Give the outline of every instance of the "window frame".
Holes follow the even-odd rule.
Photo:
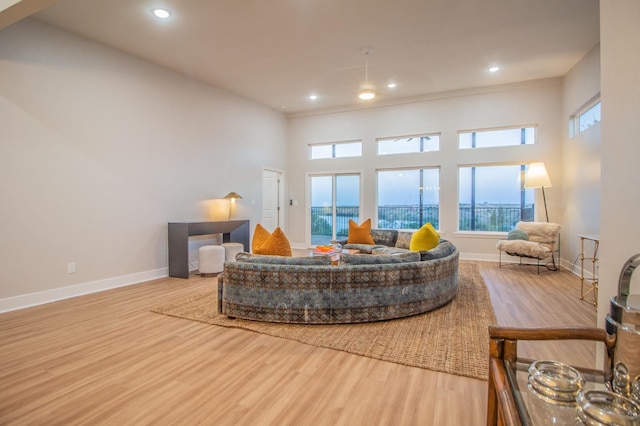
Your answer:
[[[431,132],[429,133],[424,133],[411,135],[397,136],[383,137],[379,137],[375,138],[376,146],[376,156],[410,155],[417,154],[422,154],[432,152],[440,152],[440,141],[442,136],[441,132]],[[380,142],[386,141],[419,138],[423,138],[426,137],[438,137],[438,146],[437,150],[421,150],[387,154],[385,153],[380,153]]]
[[[524,188],[524,178],[526,170],[530,163],[528,162],[514,161],[512,162],[487,163],[457,164],[457,178],[458,182],[457,189],[457,227],[456,234],[476,235],[489,234],[503,234],[509,231],[514,225],[507,224],[502,226],[502,229],[497,230],[471,229],[461,229],[460,225],[462,220],[461,209],[461,178],[460,174],[462,168],[497,167],[503,167],[516,166],[520,167],[520,213],[520,217],[517,221],[535,221],[535,193],[533,188]],[[471,213],[471,221],[475,223],[473,210]],[[531,199],[530,205],[526,204],[527,197]],[[469,204],[474,205],[473,201]]]
[[[600,112],[600,119],[589,126],[582,130],[580,128],[580,118],[590,111],[599,104],[601,108],[601,99],[600,94],[598,94],[578,109],[570,117],[569,134],[570,138],[576,136],[588,130],[593,127],[597,124],[601,122],[602,116]]]
[[[437,170],[438,176],[438,185],[437,189],[438,193],[437,208],[438,210],[436,223],[428,220],[425,222],[431,222],[434,227],[439,230],[441,206],[440,180],[442,173],[442,169],[441,165],[435,165],[433,166],[413,166],[401,167],[379,168],[375,168],[375,207],[376,215],[375,220],[376,228],[380,227],[380,196],[379,173],[382,172],[421,171],[419,170]],[[419,229],[422,224],[416,228],[380,228],[383,229],[397,229],[408,230]],[[420,184],[423,186],[419,187],[420,192],[424,190],[424,179]]]
[[[461,150],[490,149],[503,148],[520,146],[535,145],[537,144],[538,136],[538,124],[521,124],[523,125],[518,125],[494,127],[473,129],[459,130],[457,131],[458,139],[458,149]],[[522,137],[520,143],[516,144],[508,145],[480,146],[482,147],[461,147],[461,135],[464,134],[474,133],[491,132],[511,130],[518,129],[523,130],[531,128],[533,131],[533,141],[530,143],[523,143]]]
[[[358,208],[357,222],[361,223],[362,207],[364,201],[363,194],[363,172],[360,170],[352,170],[354,171],[307,173],[306,177],[307,181],[307,204],[308,214],[306,223],[305,238],[308,245],[315,245],[313,235],[320,236],[327,234],[313,234],[314,228],[314,209],[321,206],[313,206],[313,182],[314,178],[331,178],[331,222],[330,226],[331,230],[331,234],[330,238],[326,243],[343,235],[338,233],[338,225],[342,224],[344,229],[348,229],[348,220],[344,223],[339,223],[338,219],[338,211],[341,206],[338,199],[339,195],[338,189],[338,180],[343,177],[358,177],[358,206],[349,206]]]
[[[352,140],[331,142],[311,143],[308,144],[308,150],[309,160],[323,160],[341,158],[357,158],[363,156],[362,149],[363,151],[363,145],[362,140],[358,139],[356,140]],[[346,144],[359,145],[360,151],[358,155],[346,156],[336,156],[336,146],[341,145],[348,145]],[[325,157],[313,158],[313,147],[325,147],[327,146],[331,147],[332,153],[331,157]]]

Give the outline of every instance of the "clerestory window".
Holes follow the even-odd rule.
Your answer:
[[[459,149],[469,149],[510,146],[535,144],[535,126],[519,126],[517,127],[463,131],[459,131]]]
[[[357,157],[362,156],[362,141],[346,141],[344,142],[323,143],[317,144],[309,144],[310,156],[311,160],[319,159],[353,157]]]
[[[438,134],[426,134],[424,135],[394,138],[385,138],[377,140],[378,155],[388,155],[439,151],[440,135]]]

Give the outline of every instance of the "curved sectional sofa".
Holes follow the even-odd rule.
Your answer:
[[[458,264],[459,252],[450,242],[442,240],[437,247],[427,252],[410,252],[404,249],[390,251],[388,246],[371,248],[371,253],[357,254],[342,254],[339,265],[332,265],[329,256],[309,257],[288,257],[257,255],[239,253],[236,262],[225,262],[224,271],[218,278],[218,311],[230,317],[271,322],[317,324],[354,323],[384,320],[409,316],[426,312],[446,304],[456,296],[458,287]]]

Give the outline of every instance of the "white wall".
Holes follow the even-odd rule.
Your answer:
[[[28,304],[72,294],[91,288],[95,289],[167,275],[167,222],[208,220],[208,200],[221,197],[233,190],[245,197],[238,204],[235,217],[251,219],[252,225],[260,219],[262,167],[286,168],[286,120],[282,114],[142,60],[34,20],[24,20],[0,31],[0,221],[2,228],[0,243],[0,310],[24,303]],[[77,273],[67,274],[67,264],[75,261]]]
[[[305,222],[310,214],[305,208],[305,179],[308,172],[362,171],[364,199],[361,217],[374,219],[376,214],[375,169],[398,166],[401,160],[392,156],[377,157],[376,152],[376,138],[441,132],[440,151],[413,156],[414,166],[441,166],[440,185],[440,230],[444,237],[452,240],[467,258],[497,259],[496,236],[471,237],[457,234],[457,165],[514,161],[545,161],[554,186],[546,191],[551,221],[561,221],[562,193],[562,142],[564,127],[562,120],[562,79],[550,79],[505,86],[497,86],[481,90],[472,90],[446,94],[410,104],[295,117],[289,119],[289,145],[288,194],[290,199],[298,200],[298,205],[288,207],[288,237],[298,245],[306,245]],[[529,124],[538,124],[538,145],[470,150],[458,150],[457,132],[461,130]],[[359,158],[308,160],[308,143],[363,140],[363,156]],[[536,204],[542,208],[542,200],[539,194]]]
[[[566,237],[562,244],[566,259],[572,263],[565,265],[572,268],[575,273],[580,274],[580,241],[578,234],[600,235],[601,166],[601,123],[597,124],[583,132],[571,137],[569,131],[570,117],[600,94],[600,46],[596,46],[577,64],[567,74],[564,79],[563,102],[563,161],[564,201],[563,224]],[[593,242],[585,240],[585,256],[590,256],[594,247]],[[591,277],[591,263],[585,260],[585,276]],[[587,299],[592,300],[590,294]]]
[[[640,26],[637,21],[640,16],[640,3],[636,0],[600,1],[601,49],[602,137],[602,189],[600,215],[601,219],[601,250],[598,325],[603,327],[605,314],[609,312],[609,299],[617,293],[618,278],[624,262],[631,256],[640,252],[640,197],[637,192],[640,187],[640,85],[638,78],[640,74]],[[635,272],[632,293],[640,295],[640,273]]]

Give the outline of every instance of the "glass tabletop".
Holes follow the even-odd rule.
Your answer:
[[[537,392],[531,389],[529,382],[529,374],[528,369],[531,364],[520,362],[513,362],[505,361],[505,365],[508,379],[513,390],[514,398],[519,414],[523,424],[535,426],[540,425],[551,425],[556,424],[560,425],[575,424],[576,410],[576,404],[551,402],[543,397]],[[581,372],[582,376],[586,382],[583,389],[588,390],[592,389],[605,390],[604,379],[602,375]]]

